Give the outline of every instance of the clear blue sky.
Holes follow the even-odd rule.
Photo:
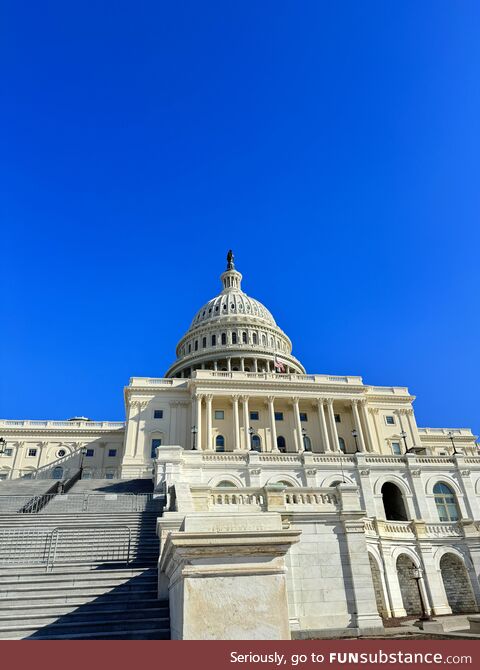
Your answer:
[[[4,79],[0,109],[2,254],[0,417],[62,420],[78,413],[97,419],[123,419],[123,388],[131,375],[162,376],[174,358],[174,348],[198,308],[217,293],[227,248],[233,248],[246,292],[264,302],[293,341],[295,354],[312,373],[361,374],[367,384],[407,385],[416,396],[417,420],[424,426],[470,426],[479,433],[479,314],[480,12],[479,2],[206,2],[26,2],[5,0],[2,5],[0,44]]]

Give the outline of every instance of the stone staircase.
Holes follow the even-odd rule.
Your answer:
[[[150,496],[140,496],[142,511],[122,511],[123,501],[131,496],[113,495],[98,495],[114,484],[110,479],[98,483],[88,479],[88,486],[80,487],[76,496],[57,496],[37,514],[0,513],[0,639],[170,639],[168,602],[157,600],[157,567],[159,544],[156,534],[156,521],[162,512],[161,501]],[[93,512],[71,511],[72,501],[82,497],[92,492],[98,502]]]

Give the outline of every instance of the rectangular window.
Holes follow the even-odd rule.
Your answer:
[[[224,410],[215,410],[214,413],[214,418],[219,420],[223,420],[224,418]]]
[[[114,474],[112,473],[106,473],[105,478],[106,476],[106,479],[110,480],[114,479]]]
[[[395,417],[391,415],[387,415],[386,417],[385,415],[385,421],[387,425],[395,425]]]
[[[117,454],[117,450],[115,449],[109,449],[108,452],[108,456],[111,457],[115,457]]]
[[[283,421],[284,417],[283,412],[275,412],[275,420],[278,421]]]
[[[391,446],[392,448],[392,452],[396,455],[401,455],[401,450],[400,443],[398,442],[392,442]]]
[[[308,421],[308,417],[307,413],[304,413],[300,412],[300,421],[302,422],[306,422]]]
[[[156,449],[161,446],[161,439],[155,438],[153,440],[152,438],[151,449],[151,458],[155,458],[156,456]]]
[[[156,409],[155,411],[154,409],[154,419],[162,419],[163,417],[163,410]]]
[[[37,454],[37,449],[35,448],[29,448],[28,451],[28,456],[31,457],[35,457]]]
[[[6,480],[7,478],[7,473],[0,473],[0,480]]]
[[[341,418],[340,414],[334,414],[335,422],[337,423],[341,423]]]
[[[259,412],[257,411],[251,411],[250,414],[250,420],[254,420],[258,421],[259,419]]]
[[[86,449],[85,457],[93,457],[94,455],[94,449]]]
[[[9,457],[7,456],[12,456],[13,452],[13,449],[11,448],[5,448],[4,453],[3,451],[4,456]]]

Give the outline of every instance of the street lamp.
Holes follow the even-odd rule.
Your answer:
[[[192,450],[196,450],[196,436],[198,432],[198,430],[196,426],[195,425],[191,428],[191,432],[193,437],[193,441]]]
[[[3,455],[5,452],[6,444],[7,444],[6,440],[2,437],[0,439],[0,455]]]
[[[358,433],[356,429],[353,429],[352,432],[352,437],[353,435],[355,442],[356,450],[355,454],[359,452],[358,445]]]
[[[255,450],[253,446],[253,436],[255,432],[253,428],[251,426],[248,430],[248,431],[250,438],[250,451],[254,451]]]
[[[419,620],[424,621],[431,621],[432,617],[427,613],[424,602],[420,585],[420,579],[422,579],[423,573],[422,569],[415,567],[411,568],[413,580],[414,579],[416,580],[419,598],[422,610],[422,613]]]
[[[84,458],[87,452],[87,448],[86,447],[82,447],[80,450],[80,456],[81,454],[80,463],[79,469],[80,471],[80,478],[82,478]]]
[[[306,450],[306,444],[305,440],[307,432],[305,428],[302,428],[301,432],[302,434],[303,448],[305,452]]]
[[[453,454],[455,455],[461,453],[456,448],[453,435],[454,435],[453,431],[449,431],[448,434],[448,436],[452,443],[453,449]]]
[[[403,439],[405,447],[405,453],[409,453],[410,451],[407,447],[407,435],[406,431],[402,431],[399,436]]]

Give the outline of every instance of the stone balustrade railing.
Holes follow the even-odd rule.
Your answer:
[[[426,540],[464,537],[465,533],[461,523],[437,522],[433,523],[421,521],[398,521],[375,519],[368,518],[364,520],[364,529],[367,536],[384,538],[385,539],[411,539]]]
[[[73,421],[31,420],[0,420],[0,428],[18,428],[39,429],[43,428],[50,429],[60,428],[79,429],[77,428],[92,430],[104,429],[115,430],[122,429],[126,426],[124,422],[114,422],[106,421],[102,422],[90,421]]]

